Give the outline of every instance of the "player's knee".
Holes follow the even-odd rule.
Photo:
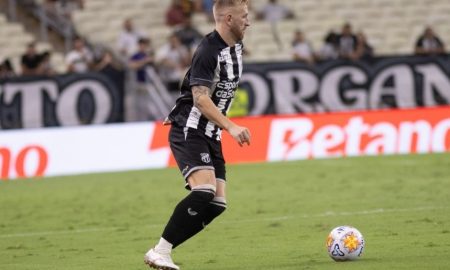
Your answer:
[[[198,187],[196,186],[211,185],[216,186],[216,180],[215,175],[213,170],[199,170],[192,172],[192,173],[187,179],[188,182],[191,188]]]
[[[207,203],[212,202],[216,194],[216,186],[211,184],[206,184],[204,185],[199,185],[193,188],[192,189],[192,194],[196,196],[198,199],[198,200],[204,202],[202,203]]]
[[[226,197],[222,197],[216,196],[218,197],[214,197],[210,202],[213,207],[211,208],[218,210],[216,211],[221,213],[227,209],[227,202],[225,198]]]

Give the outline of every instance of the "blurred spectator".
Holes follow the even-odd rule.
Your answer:
[[[181,7],[185,17],[191,17],[194,13],[195,12],[200,10],[200,8],[198,4],[198,1],[194,0],[180,0]]]
[[[27,45],[27,48],[25,53],[21,58],[21,64],[22,74],[25,75],[36,75],[38,74],[41,57],[40,56],[37,52],[36,50],[36,46],[35,42],[32,42]]]
[[[164,45],[157,51],[156,56],[156,63],[158,64],[160,77],[165,83],[168,89],[169,90],[174,91],[178,90],[180,80],[181,80],[184,75],[186,69],[189,65],[190,59],[190,54],[187,49],[183,45],[176,34],[170,35],[168,43]]]
[[[181,24],[184,22],[185,16],[183,9],[181,5],[181,0],[172,0],[172,2],[170,6],[166,13],[166,25],[173,27]]]
[[[91,51],[86,47],[83,39],[78,37],[74,40],[73,45],[74,46],[73,50],[69,52],[66,56],[67,72],[83,73],[89,71],[92,65],[93,59],[93,55]]]
[[[119,35],[117,43],[117,46],[121,56],[127,59],[137,51],[138,47],[138,40],[142,37],[144,36],[141,32],[135,29],[134,25],[132,20],[128,18],[123,23],[123,29]]]
[[[213,10],[214,0],[202,0],[201,3],[201,8],[204,14],[205,13],[207,15],[208,19],[210,22],[214,22]]]
[[[147,67],[154,64],[154,53],[151,49],[150,44],[151,46],[150,40],[145,38],[141,38],[138,42],[138,50],[129,60],[128,65],[131,69],[136,70],[136,81],[139,83],[147,83],[146,68]]]
[[[365,35],[362,31],[357,34],[357,44],[355,56],[355,60],[364,60],[369,61],[373,58],[374,54],[374,50],[372,46],[369,44]]]
[[[355,56],[357,44],[357,39],[355,35],[354,35],[352,31],[352,27],[350,23],[345,23],[342,29],[342,32],[338,38],[339,54],[340,58],[347,59],[355,59]]]
[[[146,84],[149,80],[147,74],[147,68],[154,64],[154,53],[151,48],[151,44],[150,40],[145,38],[141,38],[138,42],[138,50],[135,54],[131,56],[128,63],[128,67],[135,71],[136,77],[136,84],[135,91],[132,96],[134,112],[133,112],[135,120],[139,121],[154,120],[153,113],[149,112],[149,106],[150,102]]]
[[[293,60],[296,61],[305,63],[310,64],[314,64],[315,60],[315,55],[312,47],[309,42],[305,39],[304,34],[302,31],[298,30],[294,32],[294,38],[292,43],[293,49],[292,47],[292,52]]]
[[[418,39],[416,43],[415,52],[416,54],[421,55],[431,55],[444,54],[445,52],[445,48],[444,44],[440,38],[435,34],[434,30],[430,27],[426,27],[425,31],[424,32]]]
[[[0,57],[0,79],[10,78],[15,76],[16,75],[14,71],[13,67],[9,59],[8,58],[4,59]]]
[[[49,51],[44,51],[40,56],[39,74],[49,76],[55,75],[56,72],[55,71],[51,63],[51,52]]]
[[[58,14],[58,10],[57,6],[58,0],[45,0],[45,3],[44,1],[43,6],[48,13],[53,15],[57,15]]]
[[[276,23],[282,20],[286,19],[290,19],[295,17],[294,13],[287,7],[281,4],[279,4],[277,0],[269,0],[267,4],[266,5],[262,7],[262,9],[257,12],[257,19],[263,19],[267,21],[272,23]]]
[[[93,69],[96,71],[103,71],[107,69],[121,70],[121,68],[119,64],[114,61],[114,58],[110,51],[105,50],[101,50],[95,58],[94,61],[94,65]]]
[[[321,48],[319,53],[319,57],[320,59],[325,61],[330,60],[334,60],[339,58],[338,36],[334,31],[330,31],[326,36],[324,40],[324,43]]]
[[[84,0],[44,0],[46,1],[42,4],[48,13],[57,16],[61,16],[70,20],[71,20],[72,15],[73,11],[80,9],[83,9],[84,5]]]
[[[194,49],[198,44],[203,37],[203,35],[193,26],[191,17],[186,17],[184,23],[176,29],[175,34],[183,45],[190,51]]]
[[[277,44],[280,49],[283,47],[279,34],[277,27],[277,23],[282,20],[287,19],[291,19],[295,17],[295,14],[287,7],[281,4],[279,4],[277,0],[269,0],[267,4],[262,7],[256,14],[256,18],[260,20],[262,19],[270,23],[272,28],[272,32],[274,40]]]

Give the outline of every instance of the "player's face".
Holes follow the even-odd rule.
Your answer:
[[[236,8],[234,13],[233,11],[232,18],[231,31],[236,38],[238,40],[242,40],[244,37],[246,28],[251,25],[250,24],[248,16],[248,9],[247,5],[243,5]]]

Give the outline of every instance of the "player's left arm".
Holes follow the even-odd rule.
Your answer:
[[[250,145],[251,134],[248,128],[237,125],[224,115],[220,112],[211,99],[209,95],[209,88],[205,86],[195,85],[192,89],[194,104],[207,119],[214,123],[221,128],[227,131],[239,144],[241,146],[245,143],[248,145]]]

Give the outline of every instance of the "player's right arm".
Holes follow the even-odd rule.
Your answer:
[[[209,88],[201,85],[197,85],[192,87],[192,92],[193,96],[194,104],[207,119],[214,123],[221,128],[227,131],[239,144],[241,146],[245,143],[250,146],[250,140],[251,136],[248,128],[239,126],[234,123],[220,112],[211,99],[209,95]]]

